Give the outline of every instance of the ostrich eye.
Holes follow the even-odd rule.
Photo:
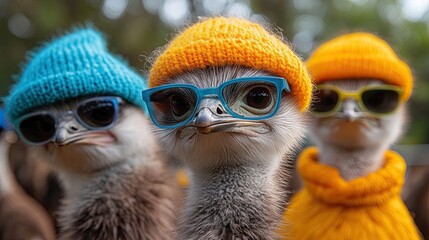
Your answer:
[[[248,92],[246,96],[246,101],[245,101],[250,107],[258,109],[263,109],[269,106],[271,101],[271,95],[269,90],[265,87],[255,87]]]
[[[179,95],[173,95],[172,97],[171,95],[170,102],[172,107],[172,111],[175,116],[181,116],[187,113],[190,109],[191,108],[190,105],[183,96]]]
[[[230,84],[223,90],[223,96],[230,110],[236,114],[247,118],[262,117],[269,114],[273,113],[276,109],[276,104],[280,96],[278,96],[277,91],[276,85],[272,83],[260,81],[249,81],[247,82],[238,82]]]
[[[197,99],[197,95],[195,91],[191,88],[185,87],[172,87],[170,88],[162,89],[155,92],[151,94],[150,99],[150,103],[151,105],[149,109],[154,109],[151,116],[156,123],[162,126],[169,126],[177,124],[188,119],[191,114],[195,108],[196,103]]]

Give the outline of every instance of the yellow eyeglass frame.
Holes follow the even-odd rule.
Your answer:
[[[339,88],[339,87],[327,84],[321,84],[317,86],[315,91],[326,90],[333,91],[338,95],[338,99],[336,105],[331,110],[323,112],[318,112],[311,110],[312,114],[318,117],[326,117],[334,115],[341,107],[343,103],[344,99],[351,98],[356,100],[361,110],[371,115],[376,117],[385,116],[391,114],[396,111],[401,104],[401,100],[404,92],[400,87],[389,85],[371,85],[362,87],[356,91],[346,91]],[[362,100],[362,96],[365,92],[372,90],[387,90],[396,92],[398,95],[398,103],[395,108],[388,112],[382,113],[372,111],[367,108]]]

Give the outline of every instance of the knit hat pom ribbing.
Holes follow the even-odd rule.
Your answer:
[[[144,104],[140,97],[142,89],[146,88],[146,83],[138,74],[128,67],[126,63],[121,59],[108,52],[106,41],[98,31],[91,28],[76,29],[72,32],[43,45],[39,50],[33,53],[28,63],[23,69],[18,81],[12,88],[9,95],[6,99],[6,109],[9,120],[14,124],[21,115],[34,108],[45,106],[69,99],[93,94],[102,95],[116,95],[144,109]]]
[[[301,60],[280,38],[264,29],[261,25],[243,19],[235,18],[231,18],[218,17],[208,19],[197,23],[186,29],[169,43],[161,55],[157,58],[150,71],[149,86],[154,87],[168,83],[169,78],[182,74],[188,71],[210,67],[219,67],[227,65],[235,65],[268,71],[272,74],[285,78],[291,88],[291,94],[295,99],[300,110],[305,111],[309,105],[311,98],[312,87],[311,80]]]

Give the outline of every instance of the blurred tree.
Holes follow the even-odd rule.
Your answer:
[[[284,37],[292,43],[296,50],[303,58],[307,57],[318,44],[342,33],[354,31],[368,31],[376,34],[387,40],[402,58],[412,66],[416,82],[415,92],[410,104],[412,119],[409,131],[402,142],[408,144],[429,143],[429,115],[424,113],[428,110],[429,96],[429,19],[428,5],[421,8],[418,16],[407,8],[408,4],[424,3],[428,1],[396,0],[294,0],[290,1],[278,0],[105,0],[0,0],[0,95],[5,96],[12,81],[12,75],[19,74],[19,65],[24,62],[26,52],[51,37],[62,33],[73,26],[91,22],[108,36],[110,49],[123,56],[137,69],[145,69],[145,56],[158,47],[164,45],[176,29],[200,16],[220,15],[241,16],[264,23],[269,23],[282,29]]]

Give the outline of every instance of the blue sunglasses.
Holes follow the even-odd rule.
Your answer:
[[[168,84],[142,91],[142,97],[148,108],[149,113],[153,122],[160,128],[176,128],[185,125],[190,122],[197,112],[199,104],[204,97],[217,97],[221,102],[226,111],[232,116],[236,118],[250,120],[260,120],[269,118],[277,112],[280,103],[282,91],[290,92],[289,86],[285,79],[280,77],[263,76],[257,77],[249,77],[233,79],[226,82],[215,88],[209,88],[201,89],[191,84]]]

